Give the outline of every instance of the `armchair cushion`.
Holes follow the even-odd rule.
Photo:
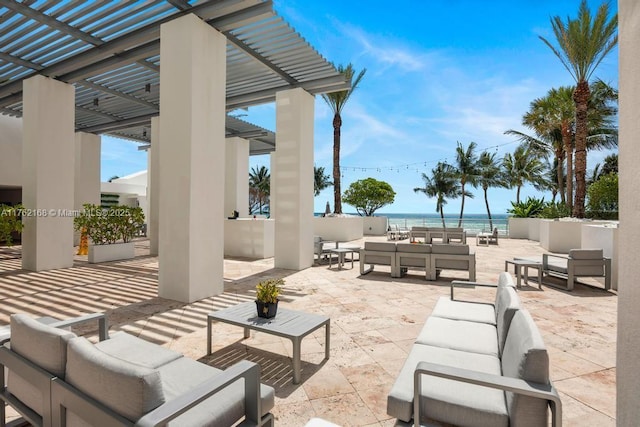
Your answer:
[[[469,246],[465,244],[432,244],[432,253],[441,254],[469,255],[470,253]]]
[[[95,347],[107,354],[139,365],[154,369],[166,364],[170,362],[183,357],[182,354],[139,338],[133,336],[124,332],[118,332],[111,335],[110,339],[96,343]]]
[[[599,260],[603,259],[603,249],[570,249],[568,256],[573,259],[579,260],[580,259],[586,260],[590,259],[595,260]]]
[[[547,351],[541,336],[530,314],[525,310],[518,310],[513,317],[505,343],[502,355],[502,371],[503,375],[543,384],[549,384],[549,359]],[[546,425],[547,415],[547,402],[543,400],[506,392],[506,399],[511,419],[517,420],[524,425]]]
[[[431,253],[431,245],[425,244],[398,243],[396,247],[398,252],[411,253],[417,253],[422,254],[427,253]]]
[[[134,422],[147,413],[165,402],[160,374],[158,370],[132,363],[103,352],[83,337],[78,337],[69,341],[67,359],[67,373],[66,382],[92,398],[101,402],[107,407],[122,416]]]
[[[395,252],[396,252],[396,244],[392,242],[365,242],[364,249],[370,251]]]
[[[57,328],[44,324],[25,314],[15,314],[10,317],[11,327],[11,344],[12,350],[44,369],[59,377],[64,378],[67,353],[67,342],[71,339],[77,336],[73,333],[63,329]]]
[[[416,339],[416,343],[462,351],[476,353],[491,355],[495,357],[499,357],[499,351],[497,337],[496,327],[490,324],[465,321],[430,316],[427,320],[422,330]]]
[[[496,316],[493,304],[480,303],[452,300],[448,297],[440,297],[435,306],[431,315],[437,317],[474,322],[486,323],[492,325],[496,325]]]

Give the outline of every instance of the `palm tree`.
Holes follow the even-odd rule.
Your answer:
[[[323,190],[334,184],[330,180],[330,176],[327,174],[325,174],[325,167],[318,167],[314,166],[314,196],[318,196],[322,190]]]
[[[492,216],[491,215],[488,198],[488,188],[507,187],[500,165],[496,159],[496,153],[490,153],[485,151],[480,154],[478,162],[478,182],[483,190],[485,203],[489,220],[489,226],[490,230],[493,230]]]
[[[249,176],[250,195],[253,195],[258,205],[259,213],[262,213],[263,207],[269,204],[270,186],[270,174],[268,168],[264,166],[259,167],[255,166],[251,170]],[[252,207],[251,211],[254,211]]]
[[[458,227],[462,227],[462,222],[465,200],[465,195],[473,199],[473,194],[466,192],[465,187],[467,183],[475,188],[477,186],[478,178],[477,157],[475,153],[475,149],[478,145],[474,142],[470,142],[469,146],[465,149],[459,141],[456,150],[456,169],[458,178],[460,179],[462,200],[461,201],[461,207]]]
[[[545,97],[535,99],[530,105],[530,109],[523,117],[523,125],[533,130],[539,138],[535,138],[517,131],[511,130],[504,133],[518,136],[522,142],[526,143],[533,149],[553,152],[555,159],[558,189],[562,201],[571,206],[573,191],[573,125],[575,114],[575,107],[572,99],[573,87],[564,87],[550,89]],[[566,197],[562,178],[564,176],[563,161],[566,157],[567,166]]]
[[[422,176],[425,186],[414,188],[414,192],[420,192],[431,198],[436,197],[436,212],[440,212],[443,227],[446,228],[443,211],[443,207],[447,202],[447,198],[456,198],[461,195],[461,190],[458,184],[456,172],[455,168],[446,163],[439,162],[436,167],[431,172],[431,177],[422,172]]]
[[[366,72],[366,68],[357,73],[357,75],[351,63],[345,67],[341,65],[336,68],[345,78],[350,84],[351,89],[326,94],[322,94],[322,97],[332,110],[334,114],[333,122],[334,134],[333,157],[333,175],[334,197],[334,213],[338,214],[342,214],[341,193],[340,151],[341,137],[341,130],[342,122],[341,113],[348,100],[359,84]]]
[[[579,9],[577,19],[567,18],[566,23],[558,16],[551,18],[551,24],[558,45],[558,49],[542,36],[539,37],[555,54],[574,79],[577,85],[573,94],[573,99],[576,107],[575,126],[575,168],[576,190],[573,208],[573,216],[583,218],[584,213],[586,190],[585,178],[587,165],[586,160],[586,151],[588,132],[588,105],[590,97],[589,81],[597,67],[606,56],[617,44],[617,13],[609,20],[609,3],[603,3],[593,17],[586,0],[582,0]]]
[[[538,188],[544,187],[545,182],[544,178],[545,166],[538,156],[527,147],[523,145],[519,145],[513,153],[506,153],[502,161],[504,173],[507,178],[507,182],[510,188],[517,187],[516,198],[516,203],[520,203],[520,192],[523,185],[527,183],[531,183]]]

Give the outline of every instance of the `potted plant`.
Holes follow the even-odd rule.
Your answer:
[[[256,302],[258,317],[271,318],[276,317],[278,301],[278,297],[284,284],[284,280],[280,278],[281,279],[271,279],[259,282],[256,288]]]
[[[133,258],[134,250],[132,239],[139,231],[144,223],[144,215],[141,208],[120,205],[104,208],[99,205],[85,204],[82,211],[74,219],[74,226],[76,230],[86,233],[91,242],[89,246],[88,259],[90,263],[94,263]]]

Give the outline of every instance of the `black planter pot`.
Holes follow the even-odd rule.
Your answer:
[[[258,316],[264,318],[272,318],[276,316],[277,310],[278,302],[274,303],[267,303],[260,301],[256,300],[257,312]]]

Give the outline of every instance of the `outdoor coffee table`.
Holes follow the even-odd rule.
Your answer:
[[[207,354],[211,354],[212,342],[212,322],[217,321],[243,327],[244,331],[244,338],[249,338],[251,330],[262,332],[290,339],[293,345],[293,383],[297,385],[300,381],[301,357],[301,342],[303,338],[321,327],[325,325],[325,359],[329,360],[330,352],[330,318],[326,316],[279,308],[275,317],[269,319],[258,317],[255,302],[251,301],[217,311],[210,312],[207,316]]]
[[[360,247],[340,247],[338,248],[333,248],[329,249],[330,254],[334,254],[338,254],[338,269],[342,269],[344,265],[345,259],[345,254],[351,253],[351,265],[352,270],[354,266],[354,261],[355,253],[360,251]],[[329,269],[332,265],[332,260],[330,255],[329,260]]]
[[[542,289],[542,265],[539,261],[523,259],[516,259],[510,260],[505,260],[505,271],[508,271],[508,264],[514,265],[514,273],[516,276],[516,282],[517,288],[521,288],[521,280],[523,276],[522,268],[524,267],[524,278],[525,284],[528,284],[528,269],[533,268],[537,269],[538,275],[538,285],[539,289]]]

